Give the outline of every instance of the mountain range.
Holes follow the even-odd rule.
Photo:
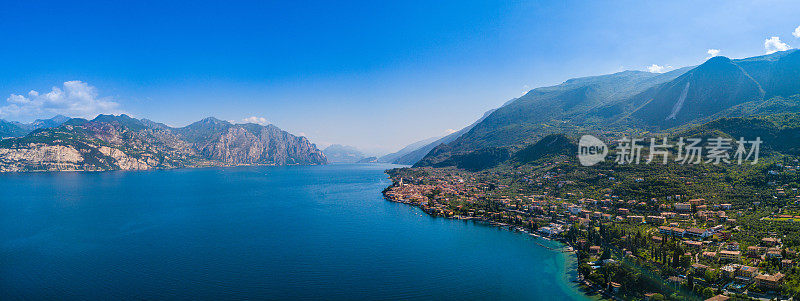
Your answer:
[[[135,119],[128,116],[99,115],[93,120],[75,119],[59,116],[27,123],[0,121],[0,171],[137,169],[258,164],[324,164],[329,162],[381,162],[420,166],[467,166],[471,169],[478,169],[508,160],[530,160],[543,150],[531,147],[550,135],[562,134],[568,137],[589,133],[601,136],[614,134],[673,133],[694,128],[698,125],[726,118],[761,116],[772,114],[800,112],[800,51],[789,50],[740,60],[719,56],[710,58],[702,64],[662,73],[627,71],[604,75],[571,79],[554,86],[537,88],[486,113],[472,124],[446,136],[426,139],[379,158],[369,158],[354,148],[334,144],[321,152],[304,137],[296,137],[272,125],[234,124],[213,118],[207,118],[182,128],[174,128],[145,119]],[[550,145],[564,145],[563,140],[557,139]]]
[[[484,116],[454,140],[436,145],[421,159],[414,166],[459,166],[465,160],[475,160],[475,154],[487,161],[507,160],[526,147],[536,143],[548,135],[563,134],[570,136],[589,133],[600,135],[611,133],[671,133],[721,118],[754,116],[775,113],[800,112],[800,51],[788,50],[768,55],[742,59],[731,59],[719,56],[711,58],[699,66],[684,67],[665,73],[654,73],[639,71],[627,71],[605,75],[571,79],[559,85],[534,89]]]
[[[297,137],[272,125],[244,124],[234,124],[210,117],[181,128],[175,128],[145,119],[137,119],[124,115],[100,115],[91,120],[75,118],[65,120],[61,117],[51,119],[52,123],[42,122],[29,124],[31,131],[15,129],[17,136],[0,140],[0,171],[88,170],[139,170],[163,168],[214,166],[255,165],[327,164],[326,156],[304,137]],[[18,123],[4,122],[3,125],[18,125]],[[34,128],[37,124],[41,124],[40,128]]]

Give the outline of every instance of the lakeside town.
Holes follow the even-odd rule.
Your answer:
[[[628,186],[648,181],[635,173],[601,168],[580,168],[568,161],[546,163],[537,167],[522,167],[473,172],[452,168],[403,168],[386,171],[394,183],[383,192],[386,199],[418,207],[431,216],[478,221],[506,227],[565,243],[563,251],[574,252],[578,259],[578,281],[588,294],[616,300],[707,300],[790,299],[796,294],[800,276],[796,266],[798,246],[797,232],[788,229],[800,229],[800,198],[796,181],[800,165],[790,159],[791,164],[773,163],[762,166],[771,180],[759,193],[765,202],[674,194],[646,199],[625,197],[614,192],[622,185]],[[688,177],[681,185],[698,186],[704,182],[697,176],[694,183]],[[596,186],[580,185],[592,178]],[[578,179],[576,173],[593,175]],[[699,191],[714,189],[698,187]],[[597,183],[596,178],[606,179]],[[740,188],[730,187],[734,192]]]

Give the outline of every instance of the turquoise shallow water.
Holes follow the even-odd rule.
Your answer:
[[[342,299],[584,299],[569,280],[574,275],[565,254],[550,251],[537,245],[532,237],[480,224],[429,217],[416,208],[383,200],[380,191],[390,183],[383,171],[391,165],[331,165],[325,166],[249,167],[130,172],[0,174],[0,300],[31,299]]]

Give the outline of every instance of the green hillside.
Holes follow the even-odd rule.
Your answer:
[[[800,111],[800,51],[790,50],[764,56],[734,60],[723,57],[715,57],[696,67],[688,67],[661,74],[633,71],[569,80],[557,86],[538,88],[495,111],[453,142],[433,148],[416,166],[441,166],[459,161],[450,158],[489,148],[501,148],[513,153],[551,134],[565,134],[571,136],[600,133],[606,134],[625,133],[629,134],[670,133],[686,129],[695,125],[726,117],[743,117]]]

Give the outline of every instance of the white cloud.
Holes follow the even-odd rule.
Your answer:
[[[95,87],[81,81],[66,81],[61,87],[53,86],[51,91],[43,94],[32,90],[25,95],[11,94],[6,100],[6,105],[0,107],[0,117],[22,119],[47,118],[60,114],[72,117],[81,117],[92,118],[99,114],[116,114],[121,113],[118,103],[108,98],[100,98]]]
[[[271,124],[265,118],[261,117],[252,116],[250,117],[244,118],[242,121],[242,123],[252,123],[262,125],[266,125]]]
[[[778,51],[784,51],[792,48],[787,44],[782,42],[779,37],[772,37],[765,40],[764,45],[766,53],[766,54],[770,54],[774,53]]]
[[[530,92],[531,88],[526,84],[527,85],[523,85],[522,90],[523,90],[521,94],[521,95],[525,95]]]
[[[457,132],[457,130],[453,129],[446,129],[444,134],[447,135]]]
[[[797,38],[800,38],[800,26],[799,26],[793,31],[792,35]]]
[[[652,73],[663,73],[673,69],[673,67],[669,65],[664,66],[656,65],[658,64],[654,64],[648,67],[647,66],[647,70]]]
[[[709,49],[708,48],[707,53],[709,56],[708,58],[714,57],[719,55],[720,51],[719,49]]]

